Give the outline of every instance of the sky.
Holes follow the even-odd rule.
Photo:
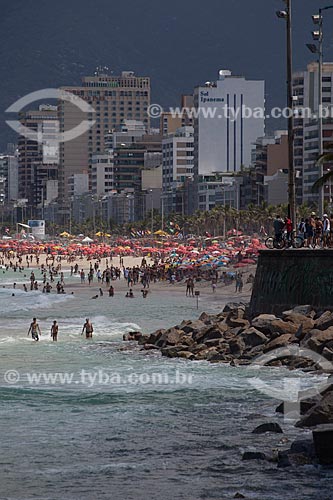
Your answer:
[[[0,0],[0,53],[1,57],[0,80],[0,147],[4,148],[8,141],[15,141],[15,135],[5,123],[5,109],[17,99],[30,92],[45,88],[79,84],[81,76],[91,74],[98,65],[107,66],[116,74],[124,70],[133,70],[139,75],[152,77],[152,100],[165,107],[178,105],[181,93],[191,93],[196,85],[215,80],[219,69],[229,69],[235,74],[251,79],[264,79],[266,83],[266,107],[283,106],[286,100],[285,23],[276,17],[275,11],[284,8],[284,0],[170,0],[166,1],[140,0],[128,0],[124,2],[108,0]],[[317,0],[293,0],[293,62],[295,70],[303,69],[313,58],[304,44],[311,42],[312,21],[310,16],[326,5]],[[325,14],[325,61],[333,60],[333,9]],[[281,128],[281,124],[269,123],[268,129]]]

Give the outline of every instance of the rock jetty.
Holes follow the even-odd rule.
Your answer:
[[[160,350],[163,356],[171,358],[182,358],[194,361],[206,360],[213,363],[227,363],[233,366],[251,364],[258,356],[270,353],[276,349],[291,346],[298,346],[313,352],[321,358],[327,360],[325,371],[333,370],[333,315],[332,311],[315,311],[310,305],[298,306],[279,315],[263,314],[251,318],[246,305],[242,303],[229,303],[224,308],[222,312],[215,315],[204,313],[196,320],[188,320],[168,329],[161,329],[149,334],[142,334],[135,332],[124,335],[124,340],[137,340],[144,350]],[[286,366],[292,369],[314,370],[323,368],[316,360],[300,357],[290,356],[286,349],[286,357],[272,358],[266,366]]]

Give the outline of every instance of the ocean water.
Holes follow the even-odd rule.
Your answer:
[[[96,499],[129,500],[154,499],[164,500],[231,499],[238,491],[250,499],[270,500],[285,499],[296,500],[331,499],[333,474],[319,467],[307,466],[289,469],[278,469],[275,463],[241,460],[243,451],[254,450],[268,452],[287,448],[280,438],[309,437],[308,431],[297,431],[274,412],[277,402],[256,391],[250,384],[248,370],[217,364],[164,359],[156,352],[141,352],[138,347],[122,342],[122,334],[133,329],[148,332],[161,327],[174,325],[185,318],[195,318],[201,311],[217,309],[215,304],[201,302],[197,312],[195,301],[173,293],[152,294],[145,300],[139,295],[133,300],[125,299],[121,293],[110,300],[107,296],[91,301],[92,289],[85,293],[84,297],[13,290],[7,286],[14,281],[22,283],[24,278],[6,272],[0,276],[0,297],[1,332],[0,337],[0,422],[1,426],[0,485],[0,498],[14,500],[85,500]],[[311,383],[311,376],[279,370],[263,369],[260,377],[268,383],[274,383],[280,377],[300,377],[305,384]],[[280,422],[285,434],[260,436],[251,434],[256,425],[273,419]],[[36,343],[26,336],[32,316],[37,316],[42,332],[41,342]],[[94,324],[94,339],[90,342],[80,335],[84,320],[88,315]],[[59,321],[59,342],[51,342],[49,330],[54,319]]]

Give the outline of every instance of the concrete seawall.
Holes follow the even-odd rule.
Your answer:
[[[333,249],[323,250],[289,249],[287,250],[264,250],[260,251],[257,270],[251,300],[251,313],[254,315],[262,313],[279,313],[297,305],[311,304],[316,309],[333,309]]]

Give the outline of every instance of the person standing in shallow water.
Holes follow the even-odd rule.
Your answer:
[[[85,330],[87,340],[89,337],[91,340],[94,329],[93,331],[93,326],[89,319],[90,318],[87,318],[85,323],[83,326],[83,327],[81,335],[83,335],[83,334]]]
[[[51,328],[51,336],[53,341],[57,341],[58,331],[58,325],[56,320],[54,320],[52,325]]]
[[[31,331],[32,340],[39,341],[39,336],[41,336],[41,331],[36,318],[33,318],[33,320],[28,331],[28,337]]]

